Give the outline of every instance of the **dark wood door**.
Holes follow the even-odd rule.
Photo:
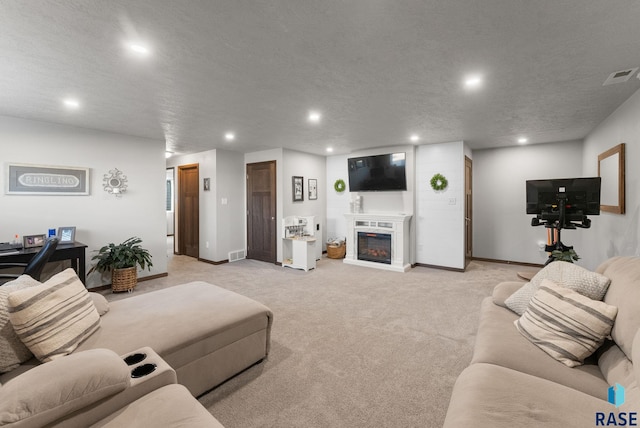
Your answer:
[[[179,202],[178,209],[178,253],[193,257],[199,257],[199,168],[198,164],[178,166],[178,185],[179,191],[178,198]]]
[[[276,213],[276,161],[269,161],[257,163],[247,164],[247,258],[275,263],[277,254]]]
[[[465,266],[468,265],[472,257],[472,180],[472,163],[471,159],[465,156]]]

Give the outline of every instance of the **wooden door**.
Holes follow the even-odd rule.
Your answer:
[[[198,164],[178,166],[178,186],[179,190],[178,197],[178,253],[189,256],[199,258],[199,168]]]
[[[276,211],[276,161],[269,161],[257,163],[247,164],[247,258],[275,263],[277,254]]]
[[[472,163],[471,159],[465,156],[465,266],[468,265],[472,257],[472,215]]]

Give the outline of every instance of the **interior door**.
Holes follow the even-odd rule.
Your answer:
[[[179,202],[178,209],[178,253],[189,256],[199,258],[199,168],[198,164],[178,166],[178,185],[179,191],[178,198]]]
[[[276,161],[269,161],[257,163],[247,164],[247,258],[275,263],[277,255],[276,210]]]
[[[471,159],[465,156],[465,266],[470,263],[472,256],[472,216],[472,163]]]

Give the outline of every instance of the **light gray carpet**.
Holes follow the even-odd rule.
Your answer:
[[[314,271],[305,272],[249,260],[214,266],[183,256],[171,256],[169,262],[169,277],[139,283],[134,295],[194,280],[203,280],[245,295],[265,304],[274,312],[271,355],[267,359],[198,399],[227,428],[268,427],[438,427],[442,425],[455,379],[470,361],[481,301],[499,281],[517,280],[516,272],[524,268],[512,265],[472,262],[465,273],[417,267],[404,274],[346,265],[342,261],[323,258]],[[108,295],[109,299],[127,298],[127,294]]]

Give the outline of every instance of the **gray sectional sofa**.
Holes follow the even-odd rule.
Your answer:
[[[506,306],[505,301],[522,286],[523,282],[508,282],[497,285],[492,296],[483,300],[479,326],[471,364],[460,375],[455,384],[443,427],[542,427],[637,426],[640,407],[640,257],[615,257],[603,263],[596,271],[611,280],[603,300],[607,304],[617,307],[617,315],[608,340],[581,366],[570,367],[555,359],[534,344],[518,331],[513,322],[521,317]],[[609,401],[618,394],[618,406]]]
[[[100,314],[99,327],[83,340],[71,354],[43,363],[33,358],[0,375],[0,397],[14,396],[16,391],[38,392],[37,378],[46,383],[49,393],[72,396],[77,389],[97,384],[116,375],[115,386],[110,384],[94,395],[95,401],[87,400],[79,405],[67,403],[53,403],[54,410],[45,409],[34,416],[31,412],[35,407],[13,409],[6,402],[0,405],[0,426],[116,426],[221,426],[194,398],[265,358],[269,354],[272,313],[267,307],[251,299],[205,282],[193,282],[108,303],[102,296],[91,293],[95,307]],[[143,364],[155,364],[155,371],[138,379],[130,379],[130,371]],[[123,358],[143,348],[146,359],[128,367]],[[69,367],[84,365],[94,368],[93,372],[85,370],[68,372]],[[112,367],[106,372],[95,367]],[[46,424],[39,422],[43,413]],[[95,360],[105,362],[96,366]]]

